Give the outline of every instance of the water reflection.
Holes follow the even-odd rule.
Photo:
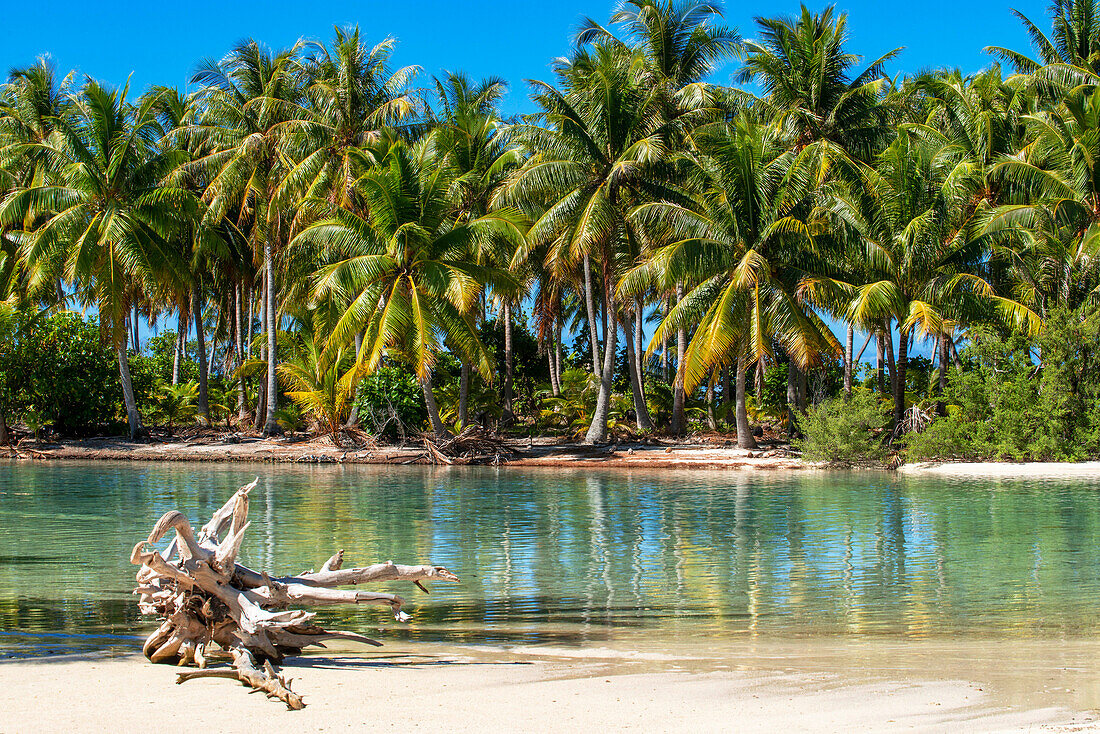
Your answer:
[[[915,638],[962,634],[1035,637],[1096,635],[1098,624],[1093,612],[1100,597],[1100,519],[1095,484],[1084,482],[954,482],[860,473],[769,476],[700,472],[618,472],[390,467],[258,467],[100,464],[0,464],[0,655],[62,647],[131,646],[131,636],[150,625],[134,608],[129,550],[162,512],[178,507],[193,518],[206,518],[234,488],[261,473],[242,562],[286,573],[314,568],[336,549],[344,548],[349,563],[432,560],[458,572],[464,582],[424,596],[408,585],[389,585],[410,599],[414,623],[399,628],[374,607],[323,611],[329,624],[383,630],[383,638],[484,642],[590,642],[635,635],[713,638],[889,635]]]

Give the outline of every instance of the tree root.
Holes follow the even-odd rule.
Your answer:
[[[158,520],[147,539],[134,547],[130,562],[142,566],[137,575],[140,612],[159,617],[163,623],[144,641],[143,652],[151,662],[198,668],[180,673],[176,683],[203,677],[234,678],[255,690],[284,702],[289,709],[300,709],[305,705],[273,665],[309,646],[324,647],[323,640],[337,638],[378,646],[382,643],[355,633],[325,630],[313,623],[314,613],[290,607],[294,605],[373,604],[388,606],[398,621],[408,621],[402,597],[393,594],[334,588],[384,581],[410,581],[426,592],[423,581],[459,581],[457,576],[443,567],[429,565],[403,566],[390,561],[360,568],[343,569],[343,549],[331,556],[319,571],[272,579],[266,572],[258,572],[236,563],[248,524],[249,493],[256,485],[256,481],[239,489],[196,534],[188,520],[180,511],[169,511]],[[213,643],[233,657],[233,668],[206,669]],[[162,552],[148,548],[172,531],[175,537]]]

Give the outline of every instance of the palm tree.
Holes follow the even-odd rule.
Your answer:
[[[356,156],[371,156],[371,145],[381,139],[383,130],[413,122],[420,103],[406,88],[420,68],[412,66],[393,70],[388,62],[396,41],[388,38],[371,48],[364,44],[356,25],[349,29],[335,28],[335,37],[329,48],[316,44],[303,47],[302,76],[305,81],[301,111],[278,125],[281,151],[293,161],[279,184],[279,203],[290,209],[303,197],[327,200],[330,204],[350,210],[356,210],[354,183],[360,163]]]
[[[435,139],[454,175],[455,218],[460,222],[478,218],[491,210],[493,194],[520,160],[520,153],[510,140],[497,108],[507,86],[501,79],[490,78],[474,83],[463,74],[449,73],[435,79],[437,108],[429,111]],[[522,297],[522,292],[513,291],[494,292],[504,327],[504,372],[502,382],[502,418],[505,423],[513,421],[513,309]],[[472,262],[522,270],[525,263],[516,258],[517,250],[500,241],[483,241],[481,251],[468,253]],[[468,363],[462,362],[459,383],[459,423],[466,423],[471,368]]]
[[[289,162],[281,152],[282,124],[307,116],[301,104],[304,83],[295,49],[273,53],[251,39],[236,46],[221,62],[203,61],[192,81],[202,85],[200,96],[205,112],[193,133],[207,136],[210,152],[187,165],[187,169],[209,183],[203,196],[208,208],[203,223],[214,225],[227,218],[241,231],[247,232],[254,251],[261,253],[263,279],[262,326],[266,335],[267,362],[266,403],[263,430],[265,436],[281,432],[276,420],[277,400],[277,307],[276,252],[289,233],[290,217],[275,202],[278,186],[287,173]]]
[[[961,192],[941,176],[937,146],[928,144],[907,128],[902,127],[895,142],[879,155],[874,168],[863,166],[863,180],[858,187],[833,185],[821,206],[838,229],[846,229],[859,243],[867,267],[866,281],[850,284],[827,278],[808,278],[804,286],[817,296],[839,293],[850,299],[848,318],[859,324],[898,322],[899,344],[893,386],[895,423],[900,424],[905,413],[908,346],[915,329],[930,335],[941,335],[955,323],[998,317],[1033,332],[1038,326],[1038,315],[1016,302],[997,294],[992,284],[983,275],[981,242],[952,227],[950,212],[960,206],[952,200]]]
[[[1012,12],[1023,25],[1037,54],[1037,60],[1000,46],[987,46],[985,51],[1010,64],[1022,75],[1035,75],[1042,70],[1055,72],[1056,76],[1047,75],[1045,80],[1058,79],[1063,80],[1082,76],[1095,78],[1100,72],[1100,4],[1095,0],[1052,0],[1048,11],[1052,24],[1052,33],[1048,36],[1019,10],[1013,8]]]
[[[94,307],[117,352],[124,399],[131,438],[136,440],[145,434],[134,395],[128,364],[126,324],[135,290],[154,287],[158,281],[170,282],[185,268],[167,241],[198,212],[197,201],[185,190],[159,184],[179,161],[174,153],[155,150],[158,131],[151,98],[134,107],[126,101],[127,88],[114,92],[90,80],[71,101],[72,111],[55,121],[56,131],[36,147],[48,156],[53,170],[50,181],[28,185],[10,194],[0,207],[0,221],[9,226],[25,222],[37,212],[50,212],[50,216],[28,232],[20,253],[30,269],[31,290],[52,289],[61,278],[75,286],[85,307]]]
[[[740,54],[741,39],[736,30],[720,25],[722,14],[718,6],[710,2],[658,0],[624,0],[611,17],[611,25],[617,25],[626,32],[623,41],[591,19],[586,19],[576,37],[577,46],[606,43],[626,55],[638,50],[646,64],[639,72],[644,82],[660,92],[657,104],[666,120],[673,120],[683,114],[697,115],[700,107],[714,104],[718,95],[715,88],[701,81],[730,57]],[[645,398],[642,336],[643,296],[639,293],[634,300],[632,318],[624,313],[624,327],[638,429],[653,428]],[[686,395],[682,381],[678,380],[674,386],[673,433],[682,433],[685,428],[684,411]],[[668,136],[666,144],[671,151],[691,147],[691,127],[686,127]],[[687,338],[686,328],[677,332],[677,358],[682,360]],[[680,283],[674,290],[681,295],[683,289]],[[636,251],[631,253],[636,259],[642,254]]]
[[[735,123],[698,138],[699,148],[692,160],[691,188],[698,192],[687,204],[658,202],[640,205],[630,216],[653,240],[665,243],[623,279],[621,289],[628,294],[650,283],[665,289],[677,283],[688,284],[687,292],[656,330],[648,352],[686,324],[697,324],[677,371],[688,392],[717,369],[731,365],[736,371],[736,421],[739,447],[755,448],[747,413],[746,376],[748,366],[771,355],[772,343],[779,342],[803,370],[819,362],[821,354],[834,354],[838,347],[830,331],[790,284],[798,282],[800,252],[814,252],[814,241],[806,224],[783,212],[781,182],[794,154],[785,148],[778,130],[743,113]]]
[[[1016,154],[1002,157],[990,170],[989,178],[1009,190],[1004,203],[988,214],[984,231],[992,241],[994,264],[1003,268],[1018,300],[1045,317],[1055,306],[1074,309],[1100,299],[1100,162],[1095,157],[1100,154],[1100,89],[1079,88],[1066,93],[1056,108],[1023,116],[1029,132],[1029,143]]]
[[[708,114],[702,111],[667,121],[661,113],[661,91],[634,72],[640,56],[624,53],[610,45],[598,45],[590,51],[580,51],[573,60],[558,68],[565,92],[542,82],[534,82],[534,99],[543,111],[513,128],[512,135],[532,154],[502,190],[503,196],[525,207],[542,208],[543,213],[530,229],[527,246],[552,245],[552,257],[563,261],[565,269],[582,262],[585,301],[595,350],[596,294],[589,277],[593,270],[598,274],[604,315],[604,338],[600,384],[592,424],[584,439],[590,444],[606,441],[620,309],[613,293],[620,273],[629,266],[639,249],[624,215],[636,203],[675,196],[654,171],[668,157],[668,140],[679,131],[691,128]],[[593,354],[594,367],[598,366],[600,354]]]
[[[331,331],[325,350],[333,351],[352,342],[357,334],[365,334],[357,362],[367,374],[378,368],[386,356],[408,363],[418,377],[433,432],[442,437],[449,433],[441,420],[431,385],[432,371],[445,341],[462,359],[470,362],[487,381],[491,376],[491,363],[472,320],[472,310],[486,284],[507,290],[511,276],[500,269],[471,263],[467,255],[483,242],[498,238],[518,244],[524,240],[524,227],[517,213],[503,209],[466,221],[454,221],[454,177],[437,148],[434,133],[411,145],[396,140],[379,162],[358,178],[355,189],[364,202],[365,216],[337,209],[329,219],[313,224],[296,237],[294,241],[326,240],[343,250],[345,257],[320,269],[315,276],[315,297],[348,304]]]

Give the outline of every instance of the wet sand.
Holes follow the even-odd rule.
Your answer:
[[[306,700],[307,709],[292,713],[228,680],[196,680],[177,687],[173,668],[148,664],[140,656],[64,658],[0,662],[0,732],[54,731],[285,732],[335,730],[417,730],[463,732],[552,731],[850,732],[855,731],[1100,731],[1095,708],[1100,706],[1100,679],[1093,664],[1100,646],[1091,642],[1039,641],[805,641],[746,643],[682,645],[672,649],[618,650],[603,648],[492,648],[395,645],[378,652],[327,652],[298,658],[284,669]]]

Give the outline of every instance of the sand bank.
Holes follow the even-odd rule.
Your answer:
[[[1046,462],[1016,463],[985,462],[979,463],[922,462],[902,465],[897,471],[905,474],[963,478],[1028,478],[1033,479],[1052,478],[1091,478],[1100,479],[1100,462],[1065,463]]]
[[[425,645],[368,654],[340,653],[302,657],[286,669],[307,702],[307,709],[293,713],[226,680],[196,680],[176,687],[173,668],[149,665],[140,656],[0,662],[0,732],[107,731],[210,732],[291,732],[339,730],[485,732],[523,731],[602,732],[630,731],[757,732],[802,731],[1095,731],[1096,717],[1064,705],[1081,699],[1019,695],[989,682],[951,678],[953,657],[931,649],[923,652],[942,674],[939,678],[914,674],[895,653],[861,668],[846,656],[811,651],[794,666],[784,652],[767,651],[763,656],[717,666],[712,658],[593,650],[441,648]],[[957,660],[974,660],[964,652]]]

